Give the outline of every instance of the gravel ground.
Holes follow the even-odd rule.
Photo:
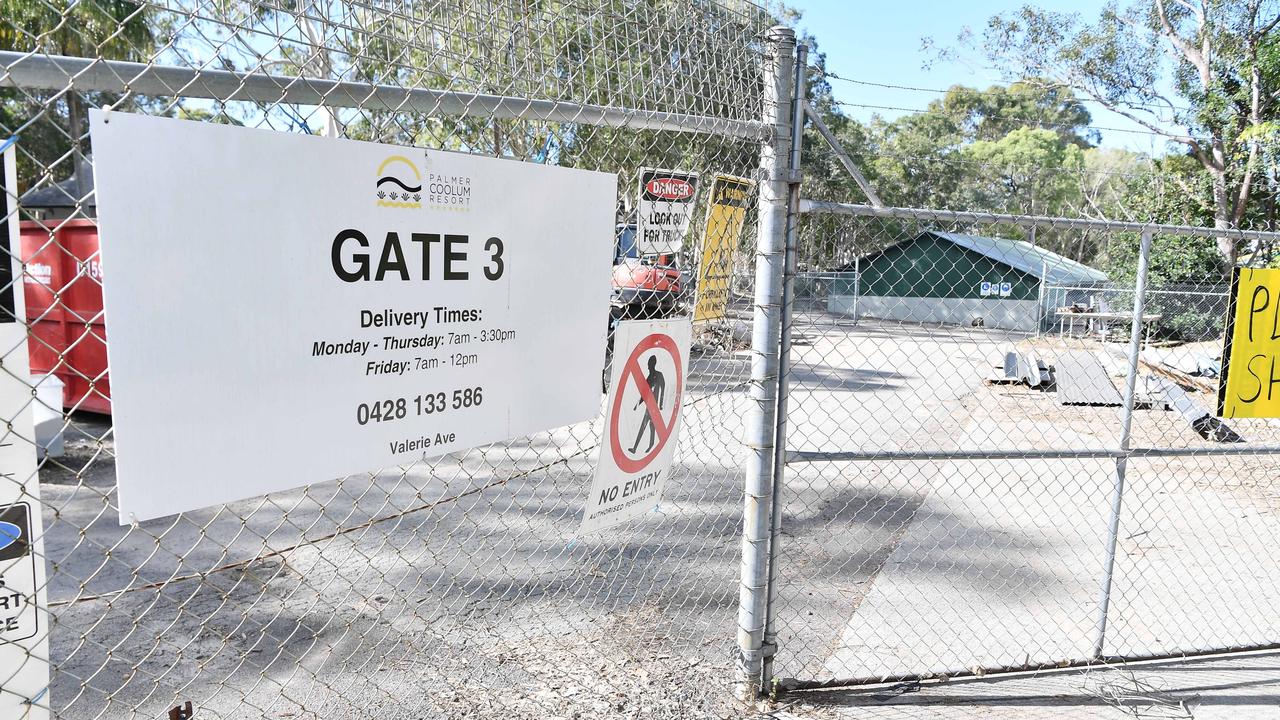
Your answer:
[[[730,699],[741,529],[741,423],[748,358],[727,350],[696,353],[675,471],[659,511],[617,531],[578,539],[575,534],[595,457],[598,427],[585,423],[515,443],[184,515],[121,528],[116,521],[110,424],[101,418],[76,416],[64,458],[42,469],[53,628],[53,707],[64,718],[154,718],[190,699],[200,718],[288,717],[365,718],[735,717],[745,712]]]
[[[803,680],[866,679],[923,673],[957,674],[995,667],[1075,661],[1092,655],[1116,467],[1111,459],[905,460],[792,465],[784,499],[784,539],[781,568],[778,675]],[[1276,457],[1209,455],[1223,446],[1203,439],[1177,414],[1148,406],[1134,414],[1133,447],[1196,448],[1196,455],[1130,459],[1104,654],[1145,655],[1257,646],[1280,636],[1279,564],[1270,550],[1280,538],[1275,501],[1280,488]],[[1009,347],[1030,344],[1052,365],[1058,339],[1033,340],[972,328],[906,328],[866,321],[857,324],[812,316],[800,325],[813,341],[796,352],[800,386],[792,388],[792,444],[808,449],[855,447],[899,452],[1116,448],[1121,414],[1118,408],[1061,406],[1053,392],[982,382]],[[1250,443],[1275,446],[1280,428],[1270,421],[1237,421],[1234,426]],[[904,717],[933,716],[914,706],[899,710]],[[1209,394],[1193,393],[1199,403],[1212,408]],[[1093,343],[1093,349],[1110,356],[1116,349]]]
[[[41,471],[53,612],[53,705],[64,718],[158,718],[169,707],[191,699],[199,718],[732,718],[756,714],[730,699],[738,588],[746,353],[729,349],[694,354],[690,397],[672,479],[658,511],[611,534],[575,538],[600,428],[587,423],[513,443],[131,527],[116,524],[109,423],[77,415],[64,460]],[[1056,658],[1091,638],[1103,522],[1114,471],[1108,460],[1099,465],[898,461],[793,465],[788,469],[778,607],[778,675],[799,678],[847,677],[899,668],[963,667],[1041,652]],[[790,417],[792,449],[951,449],[997,447],[1108,447],[1119,421],[1115,408],[1063,408],[1046,392],[981,384],[992,362],[1019,337],[983,329],[910,328],[809,317],[800,323]],[[1117,572],[1117,612],[1109,647],[1117,652],[1254,642],[1277,636],[1275,587],[1276,469],[1272,458],[1194,458],[1134,462]],[[1169,413],[1144,409],[1135,421],[1136,444],[1202,443]],[[860,694],[804,698],[815,717],[840,717],[872,705]],[[930,717],[945,700],[898,708],[885,717]],[[1250,441],[1272,437],[1273,425],[1241,427]],[[766,711],[797,713],[797,695]],[[969,703],[998,714],[997,702]]]

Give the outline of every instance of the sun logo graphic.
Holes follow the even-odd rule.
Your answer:
[[[381,207],[408,208],[421,208],[422,191],[421,176],[417,166],[409,159],[401,155],[393,155],[385,159],[378,168],[376,186],[377,205]]]

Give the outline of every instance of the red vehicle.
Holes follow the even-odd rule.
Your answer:
[[[607,393],[613,349],[613,331],[617,323],[624,320],[667,318],[678,313],[683,294],[689,286],[688,280],[676,266],[674,255],[641,255],[637,241],[637,230],[634,224],[617,225],[612,282],[612,292],[605,366],[602,377],[602,388]]]
[[[671,314],[680,299],[684,284],[681,274],[675,264],[674,255],[641,255],[636,238],[637,234],[636,225],[619,225],[616,234],[612,284],[613,290],[612,299],[613,315],[620,319],[665,317]]]

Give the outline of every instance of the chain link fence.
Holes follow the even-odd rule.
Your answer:
[[[1146,289],[1146,311],[1161,318],[1151,324],[1152,340],[1177,345],[1218,341],[1222,336],[1227,313],[1230,286],[1222,284],[1157,283]],[[1042,327],[1046,332],[1068,335],[1125,333],[1129,326],[1121,323],[1090,322],[1089,312],[1132,312],[1134,289],[1107,284],[1099,286],[1046,285],[1042,301]],[[1189,373],[1199,369],[1188,366]]]
[[[796,274],[785,434],[787,465],[779,488],[774,680],[789,689],[954,677],[1271,646],[1280,641],[1274,583],[1280,568],[1270,548],[1280,535],[1276,480],[1280,461],[1280,426],[1272,419],[1215,419],[1227,289],[1172,287],[1113,278],[1027,243],[1030,227],[1068,237],[1075,228],[1105,242],[1123,243],[1146,236],[1142,258],[1159,258],[1165,243],[1215,240],[1202,229],[813,203],[799,221],[799,259],[829,257],[833,233],[858,255],[830,271]]]
[[[746,402],[756,208],[750,207],[731,287],[728,320],[698,327],[675,465],[665,498],[653,516],[604,536],[575,537],[601,433],[599,420],[341,480],[298,476],[299,489],[129,526],[118,526],[109,374],[104,363],[111,323],[101,312],[101,284],[112,270],[99,264],[88,108],[452,150],[618,173],[619,223],[630,223],[641,166],[756,177],[766,128],[761,120],[771,14],[749,2],[639,3],[166,2],[22,0],[0,5],[0,135],[17,138],[17,187],[7,186],[6,219],[21,226],[20,275],[2,283],[26,299],[22,344],[0,348],[5,371],[26,385],[39,430],[33,437],[7,416],[3,442],[42,455],[34,475],[4,475],[5,490],[42,503],[48,654],[23,660],[52,667],[49,691],[14,699],[10,683],[24,668],[0,667],[1,704],[65,718],[159,718],[190,701],[196,718],[689,717],[729,715],[742,518],[740,418]],[[698,212],[679,267],[692,270],[704,225]],[[15,373],[29,348],[32,376]],[[181,242],[179,228],[156,243]],[[184,483],[181,465],[168,481]]]
[[[136,2],[16,0],[0,18],[0,134],[17,138],[16,188],[6,181],[5,219],[20,226],[20,274],[0,284],[26,301],[19,342],[0,348],[0,369],[31,398],[6,423],[0,445],[40,454],[35,472],[0,471],[5,494],[42,504],[48,652],[0,669],[0,681],[47,662],[52,686],[20,697],[1,681],[0,704],[68,718],[154,718],[191,702],[195,717],[731,717],[744,712],[730,700],[732,682],[747,697],[774,679],[791,688],[881,682],[1269,646],[1277,642],[1276,492],[1280,427],[1270,420],[1214,420],[1225,290],[1175,287],[1144,269],[1173,239],[1215,241],[1205,230],[1066,218],[889,208],[800,200],[800,174],[803,131],[806,53],[764,8],[745,2],[654,3]],[[620,226],[632,222],[640,167],[753,177],[759,183],[729,286],[728,318],[696,327],[674,474],[655,513],[608,536],[575,537],[601,434],[599,420],[341,480],[297,477],[299,489],[132,525],[118,525],[102,281],[87,113],[92,108],[443,149],[618,173]],[[1047,249],[1128,248],[1139,268],[1132,278],[1113,277]],[[675,264],[693,271],[704,225],[698,221]],[[30,411],[36,433],[17,422]]]

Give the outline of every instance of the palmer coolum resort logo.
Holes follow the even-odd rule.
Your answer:
[[[408,208],[422,208],[422,181],[421,174],[416,165],[409,159],[401,155],[392,155],[384,160],[378,168],[376,186],[377,205],[381,207]]]
[[[378,207],[421,209],[426,204],[430,209],[457,212],[469,212],[472,199],[472,177],[466,175],[437,171],[430,155],[424,152],[421,168],[405,155],[391,155],[384,160],[377,169],[376,194]]]

